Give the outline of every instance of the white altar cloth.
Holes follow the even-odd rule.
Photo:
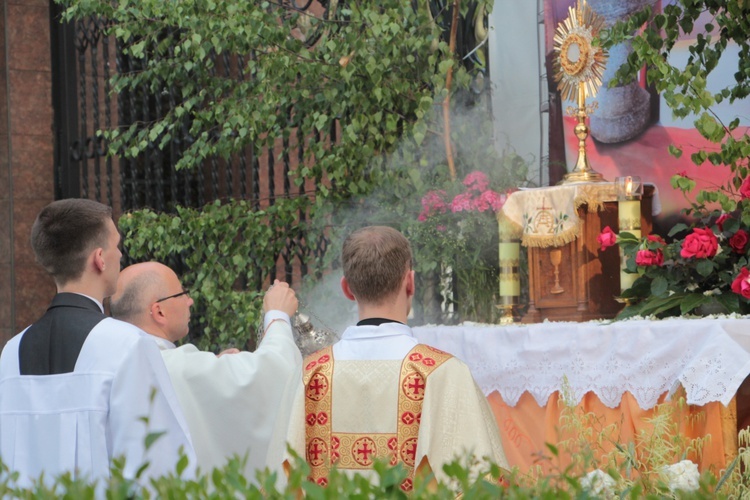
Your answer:
[[[615,321],[611,322],[551,322],[505,326],[474,324],[417,327],[412,330],[419,341],[449,352],[468,364],[476,381],[486,395],[497,390],[508,405],[515,406],[523,392],[529,392],[540,406],[544,406],[553,393],[561,390],[575,405],[590,391],[595,393],[604,405],[617,408],[624,393],[630,392],[643,410],[653,408],[664,393],[671,393],[681,384],[686,391],[688,404],[703,405],[716,400],[727,406],[750,371],[750,317],[736,319],[720,318]]]

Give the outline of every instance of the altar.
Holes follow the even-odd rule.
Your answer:
[[[637,235],[651,233],[653,217],[662,211],[656,187],[652,184],[644,185],[643,195],[632,201],[633,213],[620,213],[616,184],[612,182],[580,182],[566,185],[518,190],[509,196],[502,210],[502,216],[520,237],[521,245],[526,248],[528,257],[528,307],[522,321],[535,324],[546,319],[558,321],[583,321],[605,318],[614,318],[623,306],[615,300],[623,287],[620,257],[616,251],[601,253],[597,239],[602,230],[608,226],[617,231],[631,231],[637,226]]]
[[[472,324],[453,326],[428,326],[413,328],[418,340],[450,352],[467,363],[494,412],[509,462],[524,471],[540,463],[539,456],[548,452],[545,443],[557,444],[561,438],[560,414],[564,406],[561,396],[568,402],[596,415],[602,425],[613,424],[618,427],[619,443],[637,442],[657,406],[664,402],[676,405],[674,417],[680,433],[690,438],[710,436],[697,460],[702,470],[721,471],[737,453],[737,404],[744,413],[745,398],[734,398],[750,371],[750,318],[727,319],[703,318],[695,319],[570,322],[551,322],[505,326]],[[688,406],[680,408],[676,401],[683,396]]]

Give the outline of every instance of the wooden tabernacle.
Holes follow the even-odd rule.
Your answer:
[[[604,227],[609,226],[613,231],[618,232],[618,201],[604,202],[600,211],[589,210],[587,205],[579,206],[578,213],[581,223],[579,236],[573,241],[562,246],[542,248],[528,247],[529,285],[529,308],[521,320],[525,323],[541,322],[546,319],[561,321],[581,321],[612,318],[625,306],[614,299],[620,295],[620,258],[617,246],[601,252],[597,238]],[[652,226],[652,207],[654,187],[647,184],[641,202],[641,229],[643,237],[651,233]]]

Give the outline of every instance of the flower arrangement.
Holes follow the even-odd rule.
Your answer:
[[[465,187],[464,191],[454,196],[450,202],[446,201],[448,196],[445,190],[430,190],[422,198],[422,211],[418,217],[419,221],[424,222],[438,214],[445,214],[449,209],[451,213],[475,211],[481,213],[491,210],[493,214],[501,210],[511,190],[501,194],[489,188],[489,177],[482,171],[473,171],[466,176],[462,183]]]
[[[670,231],[667,237],[673,239],[669,243],[661,236],[652,234],[638,239],[633,234],[624,232],[617,234],[606,226],[598,238],[602,251],[617,244],[622,250],[628,272],[640,274],[630,289],[624,291],[622,296],[631,302],[620,314],[619,319],[635,315],[660,317],[690,314],[706,315],[712,312],[750,314],[750,266],[747,261],[750,254],[750,216],[742,211],[750,197],[750,182],[746,181],[739,190],[740,203],[725,205],[735,210],[729,212],[696,204],[685,212],[696,217],[693,226],[678,222]],[[671,179],[673,186],[688,191],[695,182],[683,174],[678,174]]]
[[[498,289],[498,228],[497,215],[514,188],[507,188],[509,179],[496,179],[484,172],[476,170],[467,174],[461,182],[448,183],[437,189],[428,190],[421,198],[421,210],[417,217],[418,225],[414,229],[419,235],[410,235],[411,241],[418,241],[417,254],[431,256],[430,262],[436,263],[444,287],[449,289],[455,312],[454,318],[443,318],[443,321],[464,320],[492,322],[498,313],[496,308]],[[494,190],[493,185],[504,186]]]

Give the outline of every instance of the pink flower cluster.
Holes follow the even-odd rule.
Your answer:
[[[480,171],[474,171],[466,176],[463,181],[466,191],[455,196],[451,201],[447,203],[445,191],[429,191],[422,199],[422,210],[417,219],[423,222],[432,216],[445,213],[449,208],[451,212],[473,211],[482,212],[490,210],[497,212],[501,210],[507,199],[508,193],[498,193],[488,188],[489,180],[486,174]]]
[[[429,217],[436,214],[441,214],[446,212],[448,207],[445,200],[446,193],[442,190],[428,191],[423,197],[421,201],[422,207],[422,211],[418,217],[419,222],[423,222]]]
[[[449,208],[451,212],[485,212],[489,210],[496,212],[500,211],[508,198],[508,193],[501,193],[488,189],[490,182],[485,172],[475,171],[465,177],[463,183],[467,190],[457,195],[448,203],[445,191],[429,191],[422,198],[422,211],[417,219],[423,223],[430,217],[437,214],[444,214]]]
[[[463,183],[469,191],[473,191],[480,192],[486,191],[489,185],[489,181],[485,173],[480,171],[474,171],[466,176],[463,181]]]

